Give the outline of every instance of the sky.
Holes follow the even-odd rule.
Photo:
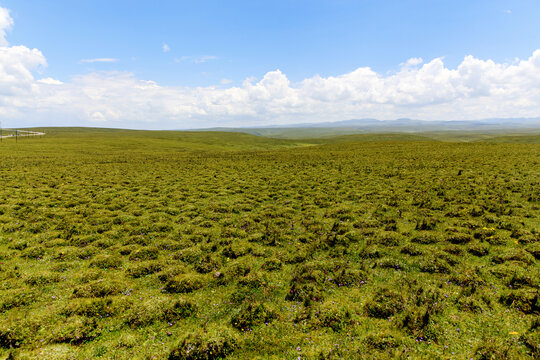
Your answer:
[[[386,120],[406,117],[427,120],[461,120],[540,116],[540,1],[469,0],[465,1],[419,0],[343,0],[237,1],[47,0],[0,0],[0,119],[3,127],[52,126],[88,126],[143,129],[179,129],[221,126],[255,126],[370,118]]]

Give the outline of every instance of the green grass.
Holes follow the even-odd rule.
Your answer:
[[[484,142],[438,142],[420,135],[394,134],[353,135],[326,139],[286,140],[234,133],[136,131],[100,129],[48,128],[44,137],[9,139],[1,143],[0,225],[0,356],[21,359],[216,359],[337,359],[341,358],[380,359],[408,358],[443,359],[537,358],[540,350],[539,298],[540,214],[540,148],[535,137],[507,137]]]

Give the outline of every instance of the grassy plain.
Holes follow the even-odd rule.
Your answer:
[[[50,129],[44,137],[2,141],[0,152],[0,356],[22,359],[342,359],[383,359],[406,358],[445,359],[531,359],[540,356],[540,266],[540,147],[537,136],[505,138],[497,142],[440,142],[418,135],[388,134],[300,140],[272,139],[237,133],[152,132],[96,129]]]

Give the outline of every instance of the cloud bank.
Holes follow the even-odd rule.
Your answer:
[[[318,75],[293,84],[281,70],[269,71],[261,77],[247,79],[239,86],[232,86],[226,81],[211,87],[181,87],[161,86],[155,82],[136,78],[131,72],[97,72],[74,76],[68,83],[50,78],[39,78],[39,69],[48,65],[41,51],[23,46],[10,46],[4,36],[14,23],[7,10],[0,8],[0,116],[12,126],[76,125],[139,128],[189,128],[215,126],[247,126],[340,120],[369,117],[383,119],[406,117],[429,120],[453,120],[498,117],[540,117],[540,49],[533,52],[529,58],[507,63],[499,63],[467,55],[455,70],[446,67],[441,57],[426,62],[419,58],[413,58],[401,63],[393,74],[380,74],[367,67],[360,67],[349,73],[336,76],[322,77]]]

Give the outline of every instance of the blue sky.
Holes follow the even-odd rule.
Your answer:
[[[103,77],[115,84],[125,84],[118,96],[129,96],[125,89],[136,87],[136,81],[151,81],[164,90],[169,99],[162,111],[154,111],[157,101],[140,107],[152,109],[147,115],[157,117],[151,125],[137,120],[133,127],[185,127],[203,125],[227,125],[295,122],[299,120],[340,120],[345,116],[390,118],[404,116],[431,119],[441,118],[445,110],[432,108],[436,103],[454,101],[458,98],[413,99],[414,109],[403,105],[405,95],[394,101],[378,96],[349,100],[350,109],[340,113],[319,104],[299,104],[298,96],[308,96],[306,92],[292,95],[286,89],[267,98],[257,93],[256,100],[274,102],[267,105],[255,104],[252,95],[227,92],[199,95],[196,88],[243,89],[247,78],[256,86],[269,73],[271,83],[285,83],[291,90],[298,90],[303,82],[318,76],[327,80],[368,68],[382,79],[402,71],[407,60],[422,58],[422,63],[411,62],[419,68],[439,58],[446,70],[457,69],[468,55],[482,61],[509,65],[530,58],[540,46],[540,1],[438,1],[350,1],[344,0],[322,1],[166,1],[0,0],[0,6],[8,10],[13,23],[7,30],[6,40],[10,48],[19,45],[42,52],[43,63],[28,69],[35,80],[52,79],[83,93],[90,76]],[[74,109],[56,116],[60,123],[86,124],[95,112],[104,125],[129,126],[130,117],[122,114],[122,106],[129,107],[134,104],[110,104],[100,107],[94,100],[94,105],[86,103],[81,115]],[[533,93],[525,109],[488,109],[487,103],[470,104],[461,117],[507,116],[514,112],[519,115],[534,116],[538,109],[531,109],[529,103],[537,99]],[[25,117],[28,124],[46,122],[46,116],[56,115],[47,102],[44,108],[5,110],[6,117],[16,120]],[[393,94],[413,86],[406,82],[390,79],[383,85],[374,84],[372,90],[382,86]],[[194,96],[222,107],[211,111],[207,108],[186,109]],[[223,102],[230,98],[236,107],[242,96],[251,108],[245,113],[230,110]],[[308,89],[316,101],[321,89],[340,91],[327,81],[322,85],[317,81],[316,89]],[[338,88],[353,86],[345,96],[359,89],[350,82],[358,77],[350,75]],[[276,111],[275,100],[283,97],[286,92],[291,100]],[[480,89],[462,90],[462,99],[481,93]],[[335,103],[344,99],[325,93],[323,101]],[[185,98],[175,105],[173,91]],[[354,104],[364,99],[366,107],[354,108]],[[312,117],[314,107],[325,116]],[[378,112],[373,107],[382,103],[387,107]],[[397,81],[399,86],[388,88]],[[92,61],[105,58],[111,61]],[[302,105],[306,111],[297,111]]]
[[[539,47],[540,21],[540,1],[406,1],[343,1],[142,1],[104,0],[82,1],[3,0],[0,4],[10,9],[16,25],[9,36],[10,42],[40,49],[48,60],[46,75],[66,81],[74,74],[95,69],[132,71],[139,77],[157,81],[161,84],[194,86],[217,84],[224,78],[240,82],[249,76],[259,76],[270,70],[281,69],[293,82],[318,74],[324,76],[341,74],[366,65],[379,72],[394,71],[399,64],[414,56],[428,59],[444,56],[446,65],[455,66],[468,54],[501,62],[530,55],[531,51]],[[117,58],[118,63],[92,64],[79,64],[80,59]],[[203,57],[217,57],[203,62],[175,59]],[[163,43],[172,49],[166,54],[162,51]]]

